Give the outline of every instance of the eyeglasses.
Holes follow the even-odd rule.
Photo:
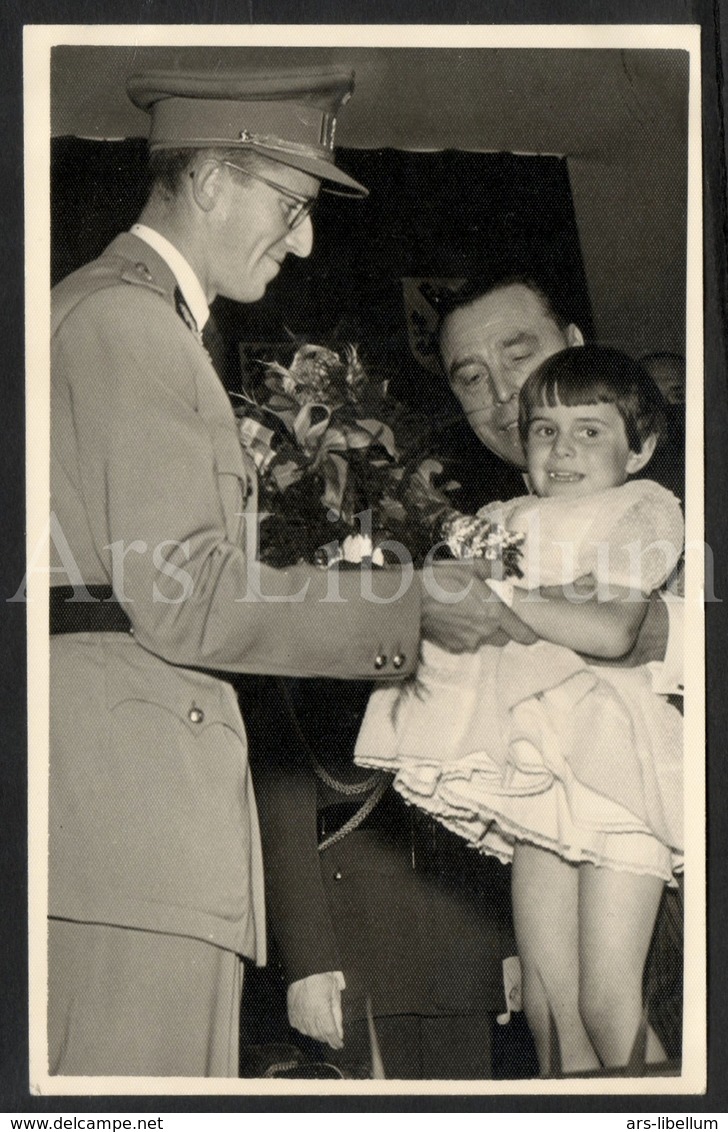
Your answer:
[[[285,222],[289,230],[293,230],[300,226],[311,213],[317,201],[316,197],[304,197],[296,193],[274,181],[229,161],[225,160],[220,163],[240,172],[253,179],[261,182],[288,199],[279,201]]]

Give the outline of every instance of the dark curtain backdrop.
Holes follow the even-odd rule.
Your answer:
[[[323,194],[315,214],[316,238],[312,255],[307,260],[290,259],[261,302],[246,307],[219,298],[214,309],[229,350],[231,387],[251,379],[257,358],[289,359],[296,341],[314,341],[336,347],[355,342],[367,367],[391,378],[391,392],[428,413],[438,436],[434,442],[449,461],[449,471],[465,486],[460,501],[466,507],[510,490],[513,483],[472,434],[443,379],[422,368],[410,353],[400,279],[427,276],[454,278],[485,276],[499,270],[535,272],[557,290],[569,315],[589,334],[592,320],[565,159],[456,152],[417,153],[394,150],[340,150],[338,162],[371,190],[364,202]],[[107,243],[136,219],[148,191],[145,144],[140,138],[111,143],[67,137],[54,139],[52,151],[52,283],[101,252]]]

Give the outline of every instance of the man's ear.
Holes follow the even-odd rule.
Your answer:
[[[222,185],[222,172],[219,162],[209,159],[195,164],[190,171],[191,189],[194,200],[200,209],[205,212],[209,212],[214,206],[219,196]]]
[[[572,322],[567,328],[566,335],[567,344],[569,347],[582,346],[584,345],[584,337],[580,329]]]
[[[657,442],[657,435],[653,434],[644,439],[640,453],[630,452],[628,457],[626,470],[629,475],[634,474],[642,469],[647,464],[654,454]]]

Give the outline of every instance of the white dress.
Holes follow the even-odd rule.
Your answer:
[[[357,742],[355,762],[396,772],[394,786],[408,801],[429,812],[481,850],[510,861],[515,841],[526,841],[554,851],[566,859],[656,875],[670,881],[682,863],[683,743],[681,714],[666,699],[653,693],[650,671],[643,667],[623,668],[587,664],[573,650],[541,640],[534,645],[485,646],[473,654],[450,654],[425,641],[416,684],[374,691]],[[481,513],[525,534],[522,587],[535,591],[539,586],[564,585],[590,575],[605,595],[609,584],[648,593],[660,587],[672,573],[683,549],[683,522],[678,500],[654,482],[642,480],[578,499],[526,497],[484,508]]]

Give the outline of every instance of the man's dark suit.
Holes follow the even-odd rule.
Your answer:
[[[345,788],[369,776],[352,765],[352,749],[370,686],[338,684],[332,681],[254,682],[246,677],[239,690],[245,714],[264,851],[267,904],[271,934],[288,983],[319,972],[342,970],[347,983],[343,996],[345,1047],[338,1060],[357,1073],[370,1054],[364,1017],[366,998],[370,997],[388,1077],[481,1078],[490,1076],[490,1030],[493,1014],[505,1008],[501,960],[513,952],[508,873],[497,861],[484,861],[388,789],[363,824],[319,852],[319,842],[339,830],[373,792],[351,797],[318,778],[309,752]],[[337,1056],[325,1046],[327,1059]]]

